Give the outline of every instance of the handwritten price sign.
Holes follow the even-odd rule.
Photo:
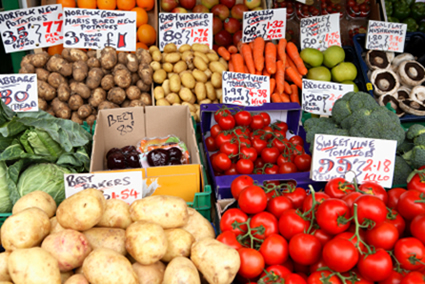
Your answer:
[[[303,78],[302,98],[302,109],[307,112],[320,115],[331,115],[332,108],[336,100],[344,96],[345,94],[354,90],[354,86],[347,84],[342,84],[327,82],[304,79]]]
[[[301,39],[301,49],[308,48],[313,48],[318,49],[322,51],[327,49],[330,46],[336,45],[341,46],[341,43],[339,13],[335,13],[324,16],[320,16],[312,17],[301,19],[300,27]]]
[[[67,198],[87,188],[94,188],[102,191],[106,199],[120,199],[130,204],[137,200],[142,198],[142,188],[143,184],[142,179],[142,175],[140,171],[120,171],[122,172],[104,173],[71,174],[64,174],[65,192]]]
[[[366,49],[373,50],[392,51],[402,53],[404,50],[405,37],[406,37],[407,24],[396,23],[377,21],[370,20],[369,22],[366,40]]]
[[[0,75],[0,92],[1,98],[5,104],[15,112],[34,111],[39,111],[38,102],[37,79],[36,74],[11,74],[9,75]]]
[[[374,139],[353,137],[344,137],[329,135],[325,135],[315,134],[314,149],[312,160],[312,167],[310,177],[315,181],[326,181],[338,177],[344,177],[346,173],[350,172],[354,173],[358,182],[361,183],[368,181],[378,182],[381,186],[391,188],[394,171],[394,164],[397,141],[391,140]]]
[[[48,5],[46,6],[15,10],[0,13],[0,29],[2,38],[6,53],[29,50],[57,45],[63,43],[62,23],[63,25],[63,13],[61,5]]]
[[[213,16],[211,13],[184,13],[180,14],[174,13],[159,13],[159,45],[161,52],[167,43],[175,43],[178,49],[182,45],[187,44],[191,45],[195,43],[208,44],[212,50],[213,46],[213,28],[212,30]]]
[[[269,40],[285,38],[286,26],[286,8],[281,9],[273,9],[257,11],[245,12],[243,14],[243,27],[242,42],[247,43],[253,41],[257,37],[261,37],[265,39],[265,40]]]
[[[228,72],[223,72],[222,77],[222,81],[223,103],[228,104],[232,104],[244,106],[260,106],[264,104],[270,102],[270,78],[267,76],[262,76],[242,73]]]
[[[65,8],[64,11],[65,16],[64,31],[65,40],[64,47],[69,48],[81,48],[102,49],[109,46],[121,51],[135,51],[136,47],[136,12],[113,11],[88,9],[69,8]]]

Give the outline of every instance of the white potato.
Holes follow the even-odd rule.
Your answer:
[[[8,267],[8,261],[10,254],[10,252],[2,252],[4,253],[0,253],[0,281],[10,281],[12,280],[9,274]]]
[[[178,284],[182,283],[189,284],[201,284],[199,273],[194,264],[188,259],[184,257],[176,257],[168,264],[165,271],[164,276],[163,284]]]
[[[72,276],[63,284],[89,284],[89,283],[85,277],[81,274],[76,274]]]
[[[199,212],[192,208],[188,208],[188,215],[189,217],[187,223],[182,227],[181,228],[189,232],[194,237],[196,241],[199,241],[204,238],[215,238],[215,233],[214,229],[209,221],[200,214]]]
[[[140,265],[142,264],[136,262],[132,265],[134,270],[136,273],[139,279],[139,284],[160,284],[162,283],[165,270],[165,265],[160,261],[159,261],[149,265]]]
[[[21,197],[14,205],[12,210],[12,214],[15,214],[24,210],[31,207],[36,207],[44,211],[50,219],[53,215],[54,216],[57,208],[56,203],[52,197],[48,193],[38,190],[29,193]]]
[[[125,230],[121,229],[113,228],[100,228],[96,227],[83,232],[87,239],[92,249],[101,248],[106,248],[111,249],[123,255],[127,254],[125,247]]]
[[[188,257],[190,256],[191,245],[195,242],[195,238],[188,232],[182,229],[178,228],[176,229],[171,229],[165,230],[165,234],[167,238],[168,244],[166,253],[161,260],[165,262],[170,262],[174,258],[179,256]]]
[[[117,228],[126,229],[132,222],[129,211],[129,205],[125,202],[121,200],[117,199],[110,199],[106,201],[106,208],[104,213],[100,221],[96,226],[100,227]]]

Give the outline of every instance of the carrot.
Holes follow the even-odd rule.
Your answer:
[[[239,54],[237,53],[232,55],[232,60],[233,66],[235,71],[233,72],[243,73],[245,72],[244,67],[244,62],[242,56]]]
[[[230,53],[225,47],[221,46],[218,49],[218,54],[222,57],[227,61],[231,60],[230,59]]]
[[[287,42],[285,38],[281,38],[278,44],[277,53],[278,51],[278,57],[282,62],[282,64],[285,70],[286,62],[286,48]],[[285,79],[284,76],[283,79]]]
[[[290,102],[290,98],[288,94],[284,93],[280,94],[280,95],[282,102],[286,102],[284,103]]]
[[[262,75],[265,76],[270,76],[270,75],[265,68],[264,70],[263,68]]]
[[[252,52],[254,49],[254,44],[255,43],[251,42],[250,41],[249,46],[251,49]]]
[[[241,41],[239,41],[237,45],[238,52],[241,54],[242,54],[242,48],[243,42]]]
[[[290,95],[292,94],[292,90],[289,83],[286,81],[284,81],[284,89],[285,93],[289,94]]]
[[[229,70],[230,72],[234,72],[234,68],[232,60],[231,59],[228,63]]]
[[[276,84],[276,80],[273,78],[271,78],[270,81],[270,93],[273,94],[275,89]]]
[[[242,73],[250,74],[249,70],[245,64],[244,66],[244,72]]]
[[[284,69],[281,61],[280,60],[276,62],[277,68],[277,69],[275,76],[276,84],[276,89],[277,93],[282,94],[284,91]]]
[[[254,74],[258,75],[262,75],[262,72],[260,71],[256,71],[256,73]]]
[[[277,93],[275,93],[271,95],[271,101],[274,103],[281,103],[282,101],[281,96]]]
[[[235,47],[237,46],[232,45],[228,47],[228,49],[229,53],[234,54],[238,52],[237,48]]]
[[[300,104],[300,102],[298,92],[298,87],[295,85],[293,84],[290,86],[292,90],[292,95],[291,93],[290,98],[291,102],[294,102]]]
[[[291,67],[288,67],[286,70],[286,75],[291,79],[293,83],[301,89],[302,89],[302,79],[299,77],[298,72]]]
[[[264,65],[264,54],[265,42],[263,38],[261,37],[257,37],[253,42],[254,44],[253,55],[255,66],[258,71],[263,71]]]
[[[252,57],[252,51],[249,45],[245,44],[243,44],[241,49],[242,49],[243,56],[247,67],[249,71],[249,73],[253,74],[257,73],[255,72],[256,70],[254,65],[254,61]]]
[[[298,70],[301,75],[306,75],[308,71],[304,64],[304,63],[300,56],[297,48],[295,44],[291,42],[288,42],[287,45],[287,51],[288,55],[292,60],[296,66]]]
[[[265,47],[265,60],[267,72],[270,74],[275,74],[276,72],[276,46],[271,42],[267,42],[266,46]]]

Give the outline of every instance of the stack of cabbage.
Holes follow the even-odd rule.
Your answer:
[[[41,190],[51,195],[58,205],[65,198],[63,173],[88,171],[90,162],[88,152],[92,137],[79,125],[69,120],[58,119],[45,112],[26,112],[16,113],[11,110],[0,99],[0,213],[10,213],[14,203],[22,196],[30,192]]]

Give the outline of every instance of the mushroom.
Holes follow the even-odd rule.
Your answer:
[[[394,94],[398,89],[400,85],[399,80],[397,76],[393,71],[389,70],[382,69],[378,69],[378,70],[373,71],[371,75],[371,83],[373,84],[374,88],[374,94],[379,97],[379,96],[387,94]]]
[[[400,102],[400,106],[405,112],[419,116],[425,116],[425,104],[424,106],[425,98],[425,87],[423,86],[415,86],[411,91],[408,99],[402,100]]]
[[[419,85],[423,82],[425,81],[425,69],[421,64],[417,62],[412,60],[401,62],[398,69],[398,73],[400,77],[401,83],[409,87],[414,87]]]
[[[378,103],[382,106],[387,106],[388,103],[390,103],[390,106],[396,111],[396,115],[399,117],[403,116],[405,113],[400,107],[400,102],[398,97],[398,93],[397,92],[392,95],[388,94],[382,95],[379,99]]]
[[[411,89],[405,86],[401,86],[397,91],[397,99],[400,100],[406,100],[410,98]]]
[[[392,60],[391,65],[391,69],[395,72],[399,71],[398,70],[399,65],[403,62],[406,61],[414,60],[415,59],[413,55],[409,53],[404,53],[402,54],[397,56]]]
[[[394,53],[381,51],[377,50],[371,50],[367,52],[365,60],[367,65],[370,70],[383,69],[387,69],[391,66],[391,62],[394,57]]]
[[[410,93],[410,99],[418,101],[422,103],[425,103],[425,86],[420,85],[413,88]]]

